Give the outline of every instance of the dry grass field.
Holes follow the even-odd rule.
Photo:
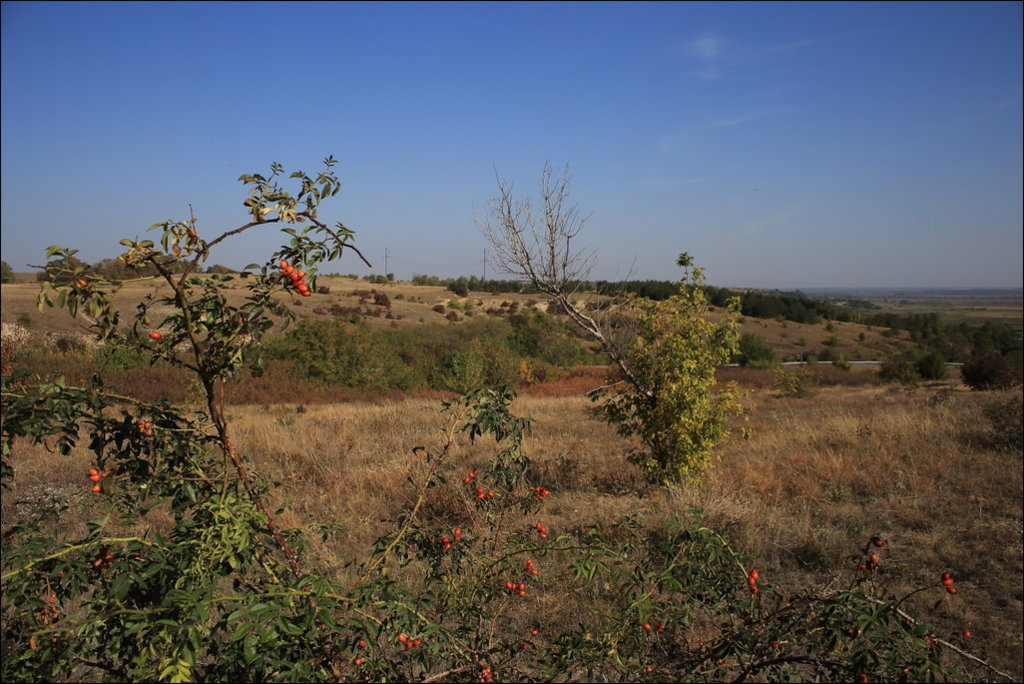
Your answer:
[[[1007,324],[1019,331],[1024,329],[1024,298],[1019,290],[1002,292],[966,292],[945,293],[923,292],[917,293],[907,292],[882,296],[866,296],[865,298],[879,306],[881,310],[901,314],[929,313],[938,312],[946,322],[962,322],[978,325],[988,322]]]
[[[937,635],[952,639],[967,627],[975,634],[969,649],[1018,678],[1022,676],[1022,469],[1020,448],[1005,449],[1006,435],[1020,429],[1020,394],[979,393],[947,381],[905,390],[858,381],[822,388],[813,398],[783,398],[766,388],[750,390],[749,439],[729,442],[719,449],[720,460],[701,485],[654,489],[622,457],[625,445],[609,426],[596,419],[578,389],[595,378],[582,374],[562,382],[557,396],[521,396],[513,410],[536,421],[525,451],[532,460],[531,482],[552,490],[542,516],[551,531],[610,525],[632,514],[641,525],[652,527],[697,505],[716,529],[728,529],[735,546],[754,555],[763,575],[785,592],[852,576],[864,541],[876,534],[887,540],[881,575],[895,595],[935,582],[941,571],[955,572],[961,593],[934,603],[934,592],[910,600],[906,608],[935,625]],[[411,482],[425,467],[413,447],[439,445],[445,421],[437,398],[383,399],[314,405],[235,405],[229,410],[241,448],[257,469],[283,483],[276,498],[291,505],[282,522],[297,526],[316,520],[342,524],[344,533],[315,550],[319,569],[345,579],[349,560],[366,556],[377,536],[395,522],[416,496]],[[17,508],[50,517],[64,532],[84,524],[94,504],[82,482],[85,454],[63,458],[43,450],[23,451],[17,455],[18,478],[3,498],[4,528]],[[577,611],[563,575],[554,574],[513,618],[560,626]],[[476,513],[468,498],[439,488],[422,513],[425,522],[472,529]],[[448,481],[456,482],[471,468],[485,466],[490,455],[485,445],[462,443],[449,461]],[[985,416],[986,407],[1001,402],[1016,406],[1016,426],[994,423]],[[149,524],[160,530],[160,512],[149,516]]]
[[[697,506],[714,529],[727,530],[735,547],[753,555],[766,580],[788,594],[852,578],[865,542],[876,534],[886,540],[880,577],[895,597],[931,583],[945,570],[957,574],[958,596],[925,592],[910,599],[904,607],[935,626],[937,635],[954,641],[965,627],[974,634],[968,649],[1020,680],[1024,621],[1024,487],[1020,446],[1021,393],[972,392],[954,380],[903,387],[878,385],[872,372],[820,368],[821,386],[811,397],[782,397],[772,387],[774,372],[735,368],[720,371],[721,380],[735,380],[747,389],[749,440],[736,439],[719,446],[717,464],[700,484],[654,488],[622,456],[629,445],[595,415],[584,393],[602,382],[603,368],[568,370],[551,381],[523,388],[512,410],[536,421],[524,449],[531,460],[530,483],[552,491],[543,508],[544,524],[552,531],[610,526],[632,515],[642,528],[652,530]],[[415,481],[426,467],[414,448],[439,446],[445,424],[440,393],[367,395],[299,377],[289,367],[272,361],[263,377],[228,387],[229,416],[241,451],[257,471],[281,482],[273,503],[290,505],[281,522],[297,527],[317,521],[341,525],[342,533],[314,547],[316,569],[345,581],[352,560],[367,557],[376,539],[406,512],[416,495]],[[295,302],[297,313],[331,317],[333,307],[382,311],[365,319],[371,326],[405,326],[431,322],[456,324],[470,316],[506,315],[510,305],[543,307],[537,296],[473,294],[460,300],[443,288],[322,278],[330,293]],[[81,476],[89,464],[84,449],[64,458],[46,450],[17,447],[17,478],[1,500],[4,530],[20,515],[43,519],[65,534],[80,528],[99,511]],[[763,337],[782,360],[831,347],[851,360],[880,358],[907,339],[857,324],[812,325],[745,319],[742,330]],[[61,311],[35,309],[36,282],[2,286],[2,321],[22,323],[42,339],[84,338],[84,328]],[[511,619],[558,627],[570,623],[578,611],[567,568],[555,568]],[[160,365],[126,369],[106,385],[115,391],[120,383],[143,401],[161,396],[187,404],[195,394],[174,370]],[[425,523],[471,530],[478,514],[468,493],[442,487],[432,491],[421,514]],[[35,370],[60,372],[76,385],[88,382],[87,354],[74,350],[30,355]],[[461,441],[448,461],[447,481],[457,484],[469,469],[485,467],[492,454],[486,445]],[[160,292],[155,282],[124,287],[115,301],[129,315],[140,297]],[[167,523],[158,508],[145,522],[156,532]],[[375,293],[386,294],[391,307],[374,304]],[[982,669],[970,673],[975,680],[992,676]]]

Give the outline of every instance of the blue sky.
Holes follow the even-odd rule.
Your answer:
[[[485,241],[473,222],[496,192],[495,169],[524,193],[535,192],[544,162],[571,166],[573,199],[588,220],[579,246],[596,251],[595,278],[675,278],[675,255],[688,250],[706,269],[709,283],[738,287],[1018,287],[1022,286],[1022,5],[1018,3],[297,3],[2,3],[2,258],[20,272],[41,261],[47,244],[75,246],[87,262],[118,254],[117,239],[139,235],[153,222],[186,216],[191,202],[207,237],[244,223],[241,173],[266,170],[272,161],[313,173],[325,155],[336,156],[343,189],[321,215],[357,230],[357,242],[382,274],[385,247],[396,276],[480,274]],[[214,255],[213,261],[234,266],[267,259],[279,236],[269,229]],[[370,274],[351,257],[326,270]]]

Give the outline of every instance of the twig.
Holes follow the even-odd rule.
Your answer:
[[[472,664],[468,664],[462,666],[432,675],[421,680],[419,680],[425,684],[431,682],[435,682],[440,681],[450,675],[459,673],[467,670],[474,666]]]
[[[833,661],[805,656],[786,656],[767,660],[747,666],[733,681],[738,682],[744,681],[750,674],[774,665],[790,662],[803,663],[822,666],[827,666],[837,670],[844,668],[844,664]]]
[[[987,662],[975,656],[944,640],[932,637],[932,641],[940,644],[946,647],[960,655],[979,664],[984,666],[993,672],[1011,682],[1017,682],[1017,678],[999,670]],[[901,609],[893,607],[893,609],[898,615],[912,624],[918,624],[918,621]],[[865,597],[872,602],[884,606],[886,602],[880,600],[872,597]]]
[[[338,243],[344,248],[348,248],[355,252],[367,267],[372,268],[372,265],[359,250],[359,249],[332,230],[325,224],[309,214],[308,212],[300,212],[298,215],[306,218],[319,228],[330,235]]]

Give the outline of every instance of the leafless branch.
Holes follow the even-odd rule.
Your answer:
[[[588,314],[570,298],[588,281],[595,261],[594,253],[575,249],[573,241],[582,232],[585,222],[577,207],[569,202],[570,173],[567,165],[557,176],[549,163],[544,166],[540,187],[540,206],[535,206],[529,198],[515,199],[512,183],[495,172],[499,194],[489,202],[487,217],[477,224],[495,252],[495,263],[500,271],[528,281],[541,292],[549,296],[570,319],[601,346],[629,382],[644,394],[650,395],[650,391],[631,370],[619,345],[612,340],[596,318]]]

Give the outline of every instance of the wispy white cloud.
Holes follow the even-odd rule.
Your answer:
[[[763,117],[765,115],[761,113],[752,113],[750,114],[721,119],[706,124],[711,127],[726,127],[740,125]]]
[[[741,124],[748,124],[754,121],[768,117],[773,117],[782,114],[789,114],[795,111],[791,109],[777,109],[775,110],[759,110],[729,117],[724,117],[711,121],[706,124],[697,124],[698,127],[703,128],[707,127],[714,128],[719,128],[725,126],[738,126]]]
[[[699,58],[705,60],[712,60],[720,58],[723,54],[724,48],[723,41],[721,37],[713,33],[708,33],[691,41],[688,46],[690,52]]]
[[[758,48],[752,48],[752,52],[753,58],[765,58],[772,55],[791,51],[801,49],[808,46],[830,41],[838,37],[836,36],[822,36],[820,37],[812,38],[780,44]]]
[[[693,38],[683,44],[681,52],[698,63],[698,67],[689,74],[701,80],[709,81],[719,78],[725,70],[737,65],[766,59],[775,55],[798,50],[816,44],[833,40],[837,36],[823,36],[771,45],[746,45],[738,43],[712,31],[708,31]]]
[[[1021,103],[1022,97],[1020,92],[1012,96],[996,102],[990,103],[972,116],[966,119],[964,123],[969,125],[977,123],[999,113],[1004,110],[1017,105]]]
[[[730,49],[725,40],[716,33],[708,32],[689,41],[684,47],[684,54],[696,59],[702,67],[690,73],[698,78],[708,81],[717,79],[721,74],[722,63],[728,59]]]

